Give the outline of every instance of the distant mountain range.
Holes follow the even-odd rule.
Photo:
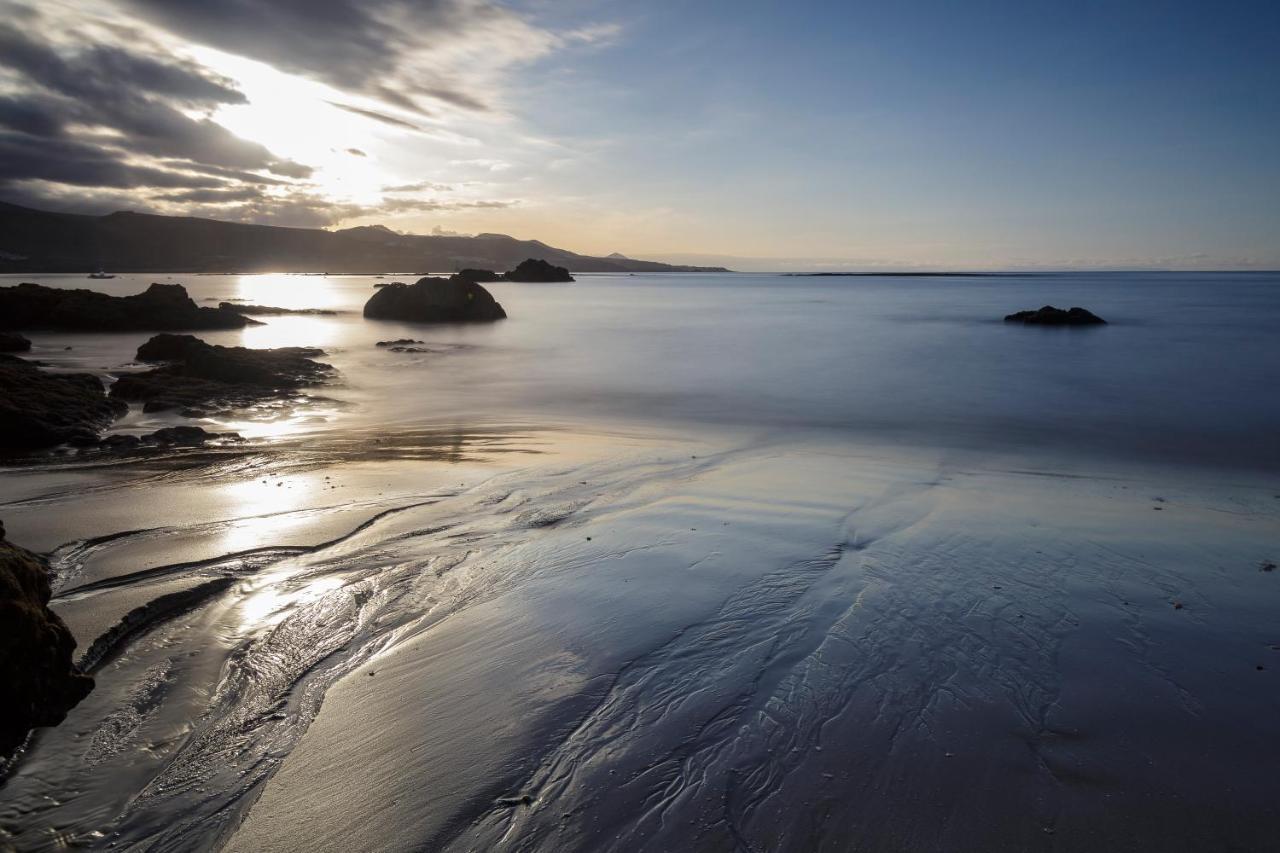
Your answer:
[[[383,226],[365,226],[333,231],[233,223],[207,219],[120,212],[99,216],[47,212],[0,202],[0,272],[205,272],[226,273],[276,271],[350,273],[424,273],[476,268],[504,271],[531,257],[578,272],[681,272],[726,271],[722,268],[674,265],[631,259],[617,253],[604,258],[581,255],[534,240],[519,240],[499,233],[470,236],[401,235]]]

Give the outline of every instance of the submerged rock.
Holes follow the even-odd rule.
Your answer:
[[[197,306],[181,285],[153,283],[144,293],[122,297],[81,289],[52,288],[32,283],[22,283],[14,287],[0,288],[0,329],[46,328],[85,331],[186,330],[237,329],[257,323],[232,310]]]
[[[62,620],[47,608],[51,595],[47,563],[37,555],[6,541],[0,524],[0,681],[5,695],[0,704],[0,759],[8,757],[34,727],[57,725],[93,688],[93,679],[76,669],[72,656],[77,642]]]
[[[515,269],[505,273],[505,279],[511,281],[547,283],[556,282],[573,282],[574,278],[570,274],[567,268],[555,266],[544,260],[531,258],[521,262]]]
[[[121,376],[111,388],[111,396],[117,399],[142,402],[147,412],[177,409],[192,411],[243,406],[287,394],[302,386],[322,383],[334,371],[330,365],[314,361],[324,351],[313,348],[252,349],[211,345],[191,335],[160,334],[141,345],[136,356],[139,361],[164,363],[154,370]]]
[[[424,277],[412,285],[393,283],[379,290],[365,304],[363,313],[366,318],[431,323],[462,322],[484,322],[502,319],[507,316],[502,307],[485,288],[474,282],[458,279]]]
[[[1068,310],[1063,310],[1047,304],[1038,310],[1026,310],[1007,315],[1004,322],[1019,322],[1031,325],[1091,325],[1106,324],[1106,321],[1086,309],[1079,307],[1073,307]]]
[[[31,346],[31,341],[20,334],[0,332],[0,353],[26,352],[30,350]]]
[[[98,433],[128,409],[121,401],[109,399],[100,380],[90,374],[56,374],[41,370],[33,363],[9,355],[0,355],[0,449],[15,450],[36,449],[71,442],[79,444],[96,442]]]
[[[376,343],[376,347],[399,347],[417,344],[423,344],[425,341],[414,339],[403,338],[394,340],[380,341]]]

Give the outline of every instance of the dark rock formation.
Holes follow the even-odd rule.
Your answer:
[[[376,347],[399,347],[409,345],[425,343],[424,341],[413,339],[404,338],[400,339],[385,341],[380,341],[376,343]]]
[[[15,333],[0,333],[0,353],[26,352],[30,350],[31,344],[30,340],[19,334]]]
[[[467,268],[469,269],[463,269],[456,273],[452,277],[465,281],[469,281],[479,283],[490,283],[500,281],[503,277],[496,272],[489,270]]]
[[[322,383],[333,371],[332,366],[312,360],[324,351],[312,348],[287,348],[259,350],[211,345],[191,335],[160,334],[139,347],[136,358],[140,361],[165,363],[153,370],[121,376],[111,388],[111,396],[118,399],[143,402],[145,412],[179,409],[188,414],[251,405],[263,400],[286,395],[302,386]]]
[[[238,304],[223,301],[219,303],[219,310],[231,311],[243,315],[261,315],[266,316],[299,315],[334,316],[340,312],[334,310],[310,308],[306,309],[290,309],[277,307],[248,304]]]
[[[72,655],[77,643],[66,626],[47,606],[51,593],[47,563],[37,555],[4,540],[4,527],[0,524],[0,683],[4,698],[0,702],[0,759],[7,757],[22,743],[32,727],[58,725],[68,712],[93,689],[93,679],[74,667]]]
[[[234,311],[197,306],[181,285],[153,283],[144,293],[122,297],[81,289],[50,288],[30,283],[22,283],[14,287],[0,288],[0,327],[8,329],[44,328],[84,331],[191,330],[238,329],[255,322]]]
[[[90,374],[55,374],[40,370],[35,364],[12,356],[0,355],[0,450],[24,450],[48,447],[67,442],[94,443],[99,432],[127,410],[127,405],[106,396],[101,381]]]
[[[1068,325],[1073,326],[1106,324],[1106,321],[1086,309],[1079,307],[1073,307],[1068,310],[1063,310],[1047,305],[1037,310],[1026,310],[1007,315],[1004,322],[1018,322],[1031,325]]]
[[[544,260],[531,258],[521,262],[515,269],[505,273],[505,279],[511,281],[544,283],[559,282],[573,282],[574,279],[566,268],[553,265]]]
[[[170,447],[175,446],[198,446],[214,440],[233,441],[243,440],[237,432],[217,433],[209,432],[200,427],[187,425],[178,425],[157,430],[151,433],[140,436],[125,434],[115,434],[103,438],[98,446],[107,450],[132,450],[150,446]]]
[[[450,279],[424,277],[412,285],[390,284],[376,292],[363,307],[365,318],[431,323],[495,321],[506,317],[505,311],[487,290],[477,283],[456,278]]]

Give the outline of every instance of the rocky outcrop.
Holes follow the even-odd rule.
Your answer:
[[[13,287],[0,287],[0,328],[11,329],[45,328],[78,331],[197,330],[237,329],[257,323],[235,311],[197,306],[180,284],[152,284],[144,293],[121,297],[83,289],[52,288],[32,283],[22,283]]]
[[[47,606],[51,596],[47,563],[38,555],[5,541],[3,525],[0,525],[0,688],[0,759],[6,758],[23,743],[31,728],[56,725],[64,719],[67,712],[93,689],[93,679],[75,668],[72,655],[77,643],[66,626]]]
[[[505,273],[505,279],[510,281],[543,283],[566,282],[573,282],[574,279],[566,268],[553,265],[544,260],[531,258],[521,262],[515,269]]]
[[[213,441],[238,441],[242,440],[238,433],[217,433],[209,432],[200,427],[188,425],[179,425],[160,429],[145,435],[116,434],[104,437],[98,445],[100,449],[119,451],[151,447],[198,446]]]
[[[55,374],[40,370],[36,364],[12,356],[0,355],[0,450],[27,450],[48,447],[68,442],[82,444],[95,442],[99,432],[127,410],[125,403],[107,398],[100,379],[90,374]]]
[[[0,332],[0,353],[28,352],[31,347],[31,341],[20,334]]]
[[[1106,321],[1086,309],[1079,307],[1073,307],[1068,310],[1059,309],[1049,304],[1037,310],[1029,310],[1021,311],[1008,315],[1004,318],[1005,322],[1017,322],[1029,325],[1077,326],[1106,324]]]
[[[365,304],[363,312],[366,318],[428,323],[484,322],[502,319],[507,316],[502,307],[486,289],[477,283],[455,277],[451,279],[424,277],[412,285],[394,283],[380,289]]]
[[[466,268],[456,273],[451,277],[466,281],[470,281],[478,283],[490,283],[500,281],[503,277],[495,272],[490,270]]]
[[[211,345],[191,335],[162,334],[153,337],[138,349],[136,360],[163,364],[153,370],[121,376],[111,388],[111,398],[144,403],[144,411],[150,412],[177,409],[188,415],[197,416],[212,410],[222,410],[250,405],[269,399],[288,395],[304,385],[322,384],[333,371],[332,366],[313,360],[324,353],[319,349],[299,347],[261,350]]]

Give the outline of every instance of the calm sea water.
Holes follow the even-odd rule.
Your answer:
[[[550,424],[659,424],[676,429],[726,426],[765,430],[822,429],[893,442],[1067,454],[1118,454],[1167,462],[1278,468],[1280,459],[1280,275],[1264,273],[1084,273],[1033,276],[933,278],[809,278],[766,275],[583,275],[574,285],[492,284],[511,319],[488,326],[420,326],[363,320],[359,312],[377,279],[367,276],[124,276],[102,283],[75,276],[11,276],[7,278],[131,294],[153,280],[180,281],[201,305],[228,298],[275,306],[337,309],[339,316],[263,318],[267,324],[240,332],[206,333],[211,342],[252,346],[322,346],[342,376],[339,386],[321,392],[332,401],[274,422],[231,423],[248,435],[457,421]],[[126,366],[145,334],[77,335],[34,334],[36,356],[56,366],[108,373]],[[1004,313],[1045,304],[1085,306],[1111,321],[1107,327],[1083,329],[1022,328],[1000,322]],[[393,353],[374,347],[375,341],[404,337],[423,341],[430,354]],[[142,429],[157,420],[134,414],[122,427]]]

